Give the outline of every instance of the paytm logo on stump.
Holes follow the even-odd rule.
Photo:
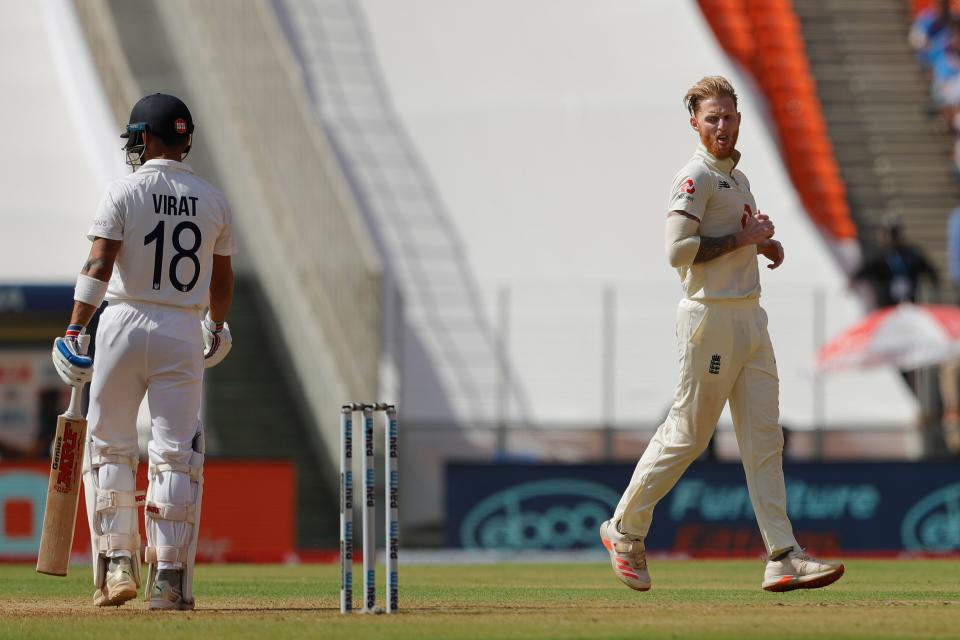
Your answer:
[[[599,525],[611,516],[620,498],[618,494],[605,485],[585,480],[557,479],[531,482],[512,486],[484,499],[467,513],[460,528],[460,544],[465,548],[506,548],[511,549],[534,548],[565,549],[597,546]]]

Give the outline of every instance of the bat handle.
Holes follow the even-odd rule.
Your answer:
[[[82,419],[83,417],[81,404],[82,402],[82,392],[84,384],[80,383],[72,386],[71,396],[69,405],[64,415],[68,418],[73,419]]]

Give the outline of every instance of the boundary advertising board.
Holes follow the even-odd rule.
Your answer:
[[[209,460],[204,464],[204,493],[197,559],[203,562],[280,562],[289,560],[295,552],[296,535],[295,526],[296,515],[295,466],[289,462]],[[34,561],[38,550],[48,483],[49,461],[0,464],[0,561]],[[81,494],[73,545],[74,560],[89,561],[90,541],[83,496]],[[145,489],[147,463],[140,462],[137,486]],[[141,510],[140,523],[142,546],[146,544]]]
[[[893,552],[960,553],[960,465],[953,463],[870,463],[789,463],[785,468],[789,512],[799,544],[824,555],[843,552],[886,553]],[[611,516],[633,471],[633,465],[450,464],[446,473],[446,545],[453,547],[485,549],[578,549],[599,547],[598,525]],[[741,465],[733,463],[695,463],[657,507],[646,543],[649,550],[702,556],[721,555],[759,555],[763,550]]]

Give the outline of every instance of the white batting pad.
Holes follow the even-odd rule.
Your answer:
[[[149,566],[147,596],[152,590],[159,569],[181,569],[183,573],[182,587],[184,600],[191,603],[193,599],[192,580],[196,551],[202,491],[203,453],[204,447],[202,434],[198,434],[193,443],[194,450],[188,454],[161,452],[155,441],[150,441],[147,499],[144,512],[148,543],[145,554],[145,560]]]
[[[137,522],[137,509],[142,503],[144,493],[136,491],[135,483],[138,458],[94,452],[94,446],[91,439],[84,457],[84,488],[91,539],[94,585],[100,589],[105,581],[107,558],[124,556],[130,557],[135,583],[140,586],[139,550],[141,545]]]

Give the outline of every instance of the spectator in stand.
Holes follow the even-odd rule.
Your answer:
[[[931,91],[935,110],[941,113],[950,130],[954,135],[954,170],[960,176],[960,16],[955,16],[950,19],[948,28],[942,30],[930,41],[927,60],[931,74]]]
[[[928,70],[930,66],[930,52],[938,47],[938,40],[944,39],[951,16],[951,0],[938,0],[934,3],[918,12],[910,30],[908,38],[910,44],[916,53],[919,61]]]
[[[890,217],[882,222],[879,250],[872,256],[867,258],[861,266],[852,276],[854,280],[868,283],[873,290],[875,307],[881,308],[895,305],[904,302],[916,302],[919,282],[922,276],[926,276],[935,287],[939,281],[936,271],[922,252],[904,241],[902,227],[898,218]]]
[[[951,131],[956,135],[960,132],[960,78],[960,17],[953,17],[946,37],[937,41],[935,48],[931,50],[929,58],[932,72],[932,94],[937,106]]]
[[[932,73],[932,87],[935,99],[942,105],[956,104],[957,100],[956,81],[960,71],[960,16],[951,18],[947,29],[942,32],[942,36],[935,38],[928,53],[927,59]]]
[[[852,276],[853,281],[868,283],[873,292],[875,308],[889,307],[902,303],[917,302],[920,277],[926,275],[934,285],[938,284],[938,276],[932,265],[919,249],[905,243],[899,219],[895,217],[886,217],[883,222],[880,231],[880,242],[877,253],[867,258]],[[910,389],[919,397],[920,389],[920,379],[915,370],[901,370],[901,375]]]

